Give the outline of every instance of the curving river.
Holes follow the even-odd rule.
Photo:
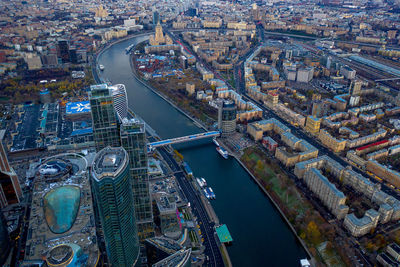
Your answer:
[[[230,257],[234,266],[275,266],[280,267],[299,266],[299,260],[306,257],[306,253],[273,205],[253,181],[252,179],[236,160],[232,158],[225,160],[216,152],[214,143],[207,141],[200,141],[195,144],[191,143],[182,145],[178,147],[196,176],[205,178],[216,194],[216,200],[212,200],[212,205],[221,222],[227,225],[234,241],[232,246],[228,247]],[[108,48],[99,56],[98,63],[105,66],[105,70],[101,73],[101,77],[114,83],[122,83],[126,85],[129,107],[149,124],[158,134],[162,139],[198,133],[202,131],[190,120],[161,98],[136,80],[132,73],[128,56],[125,52],[125,48],[134,43],[139,43],[147,38],[142,36],[132,38],[115,44]]]

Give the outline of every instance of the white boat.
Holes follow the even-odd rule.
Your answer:
[[[215,194],[212,189],[211,187],[208,187],[209,194],[211,198],[211,199],[215,199],[216,198]]]
[[[208,200],[209,198],[210,200],[210,196],[206,189],[203,189],[204,194]]]
[[[125,50],[127,54],[130,53],[131,50],[134,46],[134,44],[132,44],[125,49]]]
[[[100,63],[99,68],[102,72],[105,68],[104,65],[101,65]]]
[[[216,149],[219,153],[219,154],[225,158],[226,159],[228,159],[229,154],[228,153],[223,147],[217,147]]]
[[[196,178],[196,180],[199,186],[202,188],[206,186],[202,180],[200,179],[202,178],[198,179],[200,178]]]
[[[213,141],[215,145],[219,147],[220,146],[217,140],[215,139],[217,138],[213,138]]]
[[[204,185],[205,186],[207,186],[207,183],[205,179],[204,178],[200,178]]]
[[[309,259],[301,259],[300,262],[301,267],[311,267],[311,265],[309,261],[307,260]]]

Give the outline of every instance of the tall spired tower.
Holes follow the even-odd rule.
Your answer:
[[[158,23],[155,28],[155,35],[150,37],[149,39],[150,45],[154,46],[164,44],[172,44],[172,39],[167,35],[164,36],[163,30],[161,25],[158,21]]]
[[[161,24],[159,23],[158,23],[155,29],[155,41],[159,43],[163,42],[164,40],[164,36]]]

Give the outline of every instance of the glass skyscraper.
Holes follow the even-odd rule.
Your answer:
[[[90,87],[89,98],[91,107],[91,111],[93,124],[93,135],[96,146],[96,151],[99,151],[107,146],[116,147],[120,146],[119,140],[120,141],[118,129],[117,117],[113,101],[112,90],[105,84],[100,84],[98,85],[93,85]]]
[[[154,236],[153,218],[151,201],[149,192],[148,169],[147,149],[146,142],[145,125],[136,119],[123,119],[120,131],[121,140],[121,144],[127,152],[129,156],[130,168],[130,174],[132,182],[132,187],[136,217],[138,228],[139,239],[142,240]]]
[[[125,85],[121,84],[117,84],[109,87],[112,91],[113,100],[114,106],[115,109],[119,119],[121,120],[128,117],[128,102],[126,90]]]
[[[129,157],[126,151],[121,147],[117,148],[107,147],[97,153],[93,162],[91,174],[94,195],[105,239],[108,260],[111,266],[116,267],[125,267],[138,266],[139,252],[139,246],[133,201],[132,186],[129,171]]]
[[[236,128],[236,117],[237,112],[235,104],[232,100],[224,100],[220,105],[218,109],[218,127],[221,132],[222,132],[222,136],[226,136],[231,134],[235,132]]]

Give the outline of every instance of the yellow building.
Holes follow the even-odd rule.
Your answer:
[[[104,33],[104,39],[108,41],[109,40],[116,38],[121,38],[127,36],[127,30],[125,29],[117,29],[116,28],[109,30]]]
[[[288,167],[290,166],[294,166],[295,164],[299,162],[299,155],[297,154],[289,153],[283,148],[278,147],[276,150],[275,155],[276,158],[283,164]]]
[[[339,139],[339,140],[329,134],[330,133],[323,129],[321,129],[319,133],[318,138],[321,140],[322,144],[330,149],[334,152],[340,152],[344,150],[346,146],[347,140],[343,139]]]
[[[265,97],[267,97],[267,101],[272,107],[278,104],[279,99],[279,95],[277,93],[273,92],[268,92],[267,96]]]
[[[397,172],[381,164],[374,160],[368,160],[366,164],[366,169],[380,178],[386,181],[395,186],[400,188],[400,173]]]
[[[104,9],[103,5],[101,5],[96,9],[95,13],[95,17],[99,17],[104,18],[108,16],[108,13],[106,9]]]
[[[186,28],[187,24],[186,22],[173,22],[173,28],[176,29],[182,29]]]
[[[228,22],[227,27],[227,28],[232,29],[240,30],[244,30],[248,29],[248,24],[246,22],[242,21],[243,22]]]
[[[222,25],[222,21],[220,20],[213,21],[207,20],[203,20],[202,23],[204,28],[220,28]]]
[[[187,82],[189,83],[186,83],[186,90],[189,95],[191,95],[195,93],[195,84],[191,82]]]
[[[155,30],[155,34],[154,36],[150,36],[149,41],[150,45],[152,46],[156,46],[162,44],[171,45],[172,43],[172,39],[167,35],[164,36],[164,35],[162,27],[160,23],[159,22],[156,26]]]
[[[316,134],[318,133],[320,129],[321,119],[313,116],[308,116],[306,121],[305,130],[310,133],[312,134]]]

